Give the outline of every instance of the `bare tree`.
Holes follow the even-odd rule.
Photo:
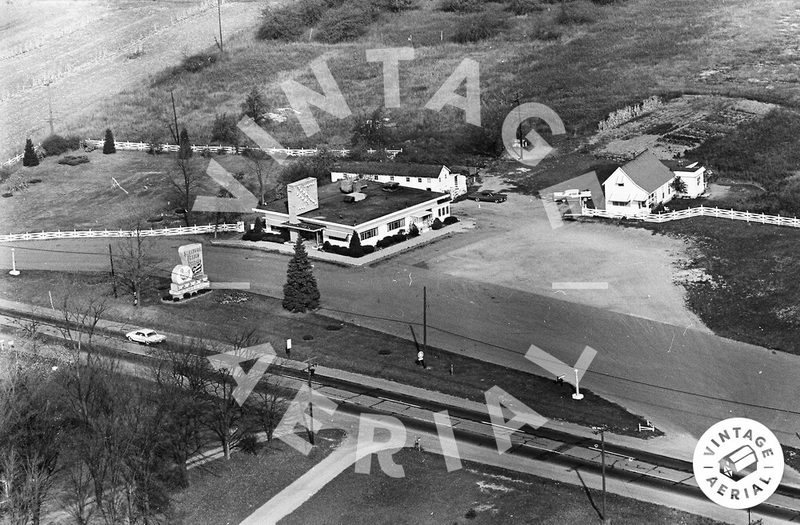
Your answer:
[[[274,174],[278,171],[275,165],[275,161],[266,152],[257,149],[247,150],[246,157],[249,163],[251,172],[256,178],[259,185],[259,204],[264,204],[267,191],[267,183],[269,178],[276,178]]]
[[[191,221],[191,205],[199,187],[203,174],[198,168],[198,161],[189,157],[182,158],[180,154],[176,158],[176,175],[169,177],[169,181],[178,193],[181,205],[185,211],[184,216],[185,225],[190,227]]]
[[[0,402],[2,410],[2,424],[0,428],[0,477],[3,481],[7,503],[0,511],[11,523],[32,524],[36,525],[40,523],[44,503],[53,486],[58,471],[61,448],[61,417],[55,405],[49,378],[40,362],[20,359],[16,355],[4,368],[6,372],[0,380]]]
[[[278,376],[271,374],[267,374],[262,379],[258,387],[252,394],[248,400],[248,409],[255,417],[260,429],[264,431],[268,442],[272,440],[275,431],[287,406],[287,400],[281,395],[284,388]]]
[[[64,339],[69,342],[72,349],[80,352],[85,345],[91,345],[98,324],[107,309],[107,303],[105,297],[96,297],[86,298],[72,295],[65,286],[60,304],[60,314],[63,321],[58,328]]]
[[[117,269],[115,275],[118,280],[128,292],[132,293],[134,298],[134,305],[141,306],[143,292],[150,286],[152,275],[155,269],[155,259],[151,254],[151,239],[143,235],[143,231],[141,219],[136,219],[130,229],[131,235],[120,240],[117,245],[118,260]]]

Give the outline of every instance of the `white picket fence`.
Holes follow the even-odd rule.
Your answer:
[[[0,166],[4,167],[11,166],[22,160],[24,156],[24,152],[15,156],[0,164]],[[41,148],[41,144],[37,144],[39,145],[34,146],[34,151],[38,153]]]
[[[32,240],[43,240],[77,238],[117,238],[132,237],[136,235],[136,230],[105,230],[67,231],[45,232],[17,234],[0,235],[0,242],[10,242]],[[140,229],[138,233],[142,237],[151,237],[170,236],[202,234],[224,232],[237,232],[241,233],[245,232],[244,222],[240,221],[236,223],[198,226],[154,229]]]
[[[683,210],[656,214],[645,213],[635,214],[626,214],[582,207],[581,215],[586,216],[618,219],[625,217],[646,222],[662,223],[682,219],[701,216],[723,218],[757,223],[800,228],[800,219],[793,217],[787,217],[730,210],[700,206]]]
[[[281,157],[295,157],[314,156],[319,153],[319,148],[270,148],[266,149],[258,148],[236,148],[232,146],[212,145],[192,145],[191,149],[195,152],[202,152],[206,150],[213,154],[217,154],[221,151],[227,154],[241,154],[245,151],[263,151],[272,156]],[[149,143],[120,141],[115,141],[115,148],[119,150],[138,151],[149,151],[153,145]],[[176,152],[180,151],[180,146],[175,144],[156,144],[157,149],[162,152]],[[335,156],[344,157],[350,154],[351,150],[347,149],[329,149],[328,152]],[[103,148],[104,140],[87,139],[83,141],[88,145],[99,148]],[[402,152],[402,149],[385,149],[384,152],[391,158]],[[378,150],[368,150],[373,153]]]

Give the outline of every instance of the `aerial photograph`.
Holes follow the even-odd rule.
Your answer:
[[[0,28],[0,525],[611,525],[800,525],[800,0],[1,0]]]

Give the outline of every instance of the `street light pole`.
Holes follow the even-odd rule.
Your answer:
[[[604,433],[608,429],[604,426],[599,427],[593,427],[595,434],[600,434],[601,442],[601,465],[602,487],[602,524],[607,524],[608,523],[606,507],[606,486],[605,463]]]

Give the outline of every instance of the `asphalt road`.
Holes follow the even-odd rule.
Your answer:
[[[572,366],[587,344],[599,352],[580,384],[648,418],[665,431],[686,439],[677,441],[674,452],[686,458],[691,457],[692,436],[697,437],[710,425],[729,416],[752,417],[772,429],[785,444],[800,446],[796,433],[800,428],[800,410],[797,403],[800,358],[725,339],[684,326],[675,326],[507,288],[434,273],[413,265],[437,249],[435,244],[367,268],[347,269],[315,262],[315,270],[325,313],[410,339],[408,324],[422,322],[422,288],[428,286],[428,344],[514,368],[546,375],[543,370],[523,357],[532,343]],[[254,291],[281,297],[288,257],[251,250],[205,246],[206,272],[212,281],[249,282]],[[59,241],[16,243],[19,269],[78,270],[108,270],[108,240]],[[165,271],[178,263],[177,247],[187,241],[164,238],[154,241],[153,253],[160,257]],[[0,246],[0,266],[10,267],[10,245]],[[67,254],[62,251],[85,252]]]

